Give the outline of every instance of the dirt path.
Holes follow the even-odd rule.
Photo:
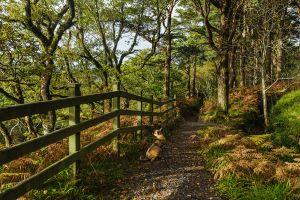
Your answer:
[[[192,139],[197,130],[207,126],[207,124],[189,121],[183,123],[172,136],[172,137],[163,148],[162,159],[152,162],[145,162],[140,164],[138,168],[130,169],[129,168],[126,176],[127,178],[122,182],[123,188],[121,194],[121,199],[157,200],[170,199],[177,199],[181,200],[190,199],[223,199],[212,191],[212,178],[210,173],[204,169],[204,163],[198,152],[200,147],[199,144]]]

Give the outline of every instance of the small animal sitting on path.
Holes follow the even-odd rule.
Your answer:
[[[159,157],[162,151],[161,147],[162,143],[158,140],[156,140],[148,149],[146,152],[146,157],[140,157],[140,160],[146,161],[151,160],[149,161],[153,161]]]
[[[155,130],[153,134],[156,138],[158,140],[162,142],[165,142],[166,141],[166,137],[164,135],[162,131],[162,128],[158,130]]]

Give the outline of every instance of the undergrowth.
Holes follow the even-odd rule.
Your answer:
[[[234,90],[230,94],[230,107],[228,115],[218,109],[216,101],[212,100],[208,100],[204,102],[204,106],[201,108],[200,113],[201,120],[206,121],[210,121],[220,123],[224,123],[230,126],[243,131],[248,134],[261,131],[263,126],[260,113],[260,109],[259,102],[260,94],[259,89],[255,88],[242,88]]]
[[[76,181],[71,178],[72,176],[70,169],[66,169],[61,172],[44,183],[41,187],[31,191],[21,198],[26,199],[36,199],[40,200],[44,199],[48,200],[57,199],[118,199],[118,187],[123,178],[126,174],[126,170],[140,163],[139,156],[145,153],[147,147],[152,143],[154,139],[150,131],[144,130],[142,138],[137,137],[137,134],[131,133],[121,136],[119,141],[120,153],[119,157],[112,153],[111,148],[109,144],[100,147],[85,156],[80,163],[80,175]],[[53,144],[36,152],[6,164],[0,167],[0,191],[4,191],[35,174],[60,159],[67,155],[68,149],[67,139],[63,141]],[[81,142],[82,147],[101,137],[111,130],[111,123],[106,123],[90,129],[82,133]],[[179,116],[175,119],[169,120],[168,123],[163,124],[163,130],[167,137],[171,135],[171,130],[175,128],[181,119]],[[135,125],[136,121],[132,118],[122,120],[122,126],[130,126]]]
[[[276,199],[280,200],[289,199],[300,199],[300,166],[299,141],[300,126],[299,122],[300,110],[300,91],[291,92],[280,99],[273,108],[271,116],[274,132],[264,132],[263,121],[261,117],[261,102],[259,90],[254,88],[241,88],[230,93],[230,108],[228,117],[218,110],[215,102],[209,101],[204,102],[204,106],[201,110],[201,120],[222,123],[223,125],[211,127],[199,131],[202,150],[201,154],[204,158],[216,181],[217,188],[223,195],[229,199],[255,200],[268,199]],[[273,91],[276,96],[280,95],[274,91],[280,89],[283,85],[270,91],[268,95],[271,96]]]
[[[199,131],[202,149],[201,153],[210,169],[214,175],[214,178],[217,182],[217,187],[228,199],[274,199],[291,199],[300,197],[300,161],[299,163],[300,155],[296,150],[283,147],[280,148],[272,145],[270,134],[245,136],[240,132],[229,127],[219,126],[215,126]]]
[[[266,185],[246,178],[240,178],[233,175],[228,175],[228,176],[220,180],[217,187],[226,197],[230,199],[249,200],[291,200],[295,198],[291,194],[291,188],[289,182],[279,182]]]
[[[71,179],[71,171],[68,169],[62,171],[54,177],[50,179],[38,190],[33,190],[28,193],[25,198],[28,199],[44,200],[65,199],[69,200],[74,199],[96,199],[95,196],[91,195],[87,195],[84,187],[82,186],[76,186],[76,182],[74,181],[70,181]]]
[[[103,152],[99,149],[91,153],[82,161],[80,175],[77,182],[71,181],[71,172],[67,169],[61,172],[57,175],[49,180],[38,190],[33,190],[27,194],[27,198],[40,200],[45,199],[49,200],[56,199],[110,199],[114,198],[115,192],[112,188],[117,189],[119,183],[125,175],[127,169],[139,163],[139,157],[141,154],[144,147],[142,143],[152,138],[148,137],[141,141],[132,140],[120,143],[120,158],[108,152]]]

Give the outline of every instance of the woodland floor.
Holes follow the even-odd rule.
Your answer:
[[[199,143],[194,140],[193,138],[199,129],[209,126],[209,125],[201,122],[197,122],[194,120],[187,120],[174,132],[166,144],[164,145],[161,159],[151,162],[141,162],[139,166],[127,170],[125,178],[121,182],[121,189],[117,192],[120,199],[153,200],[174,199],[178,199],[182,200],[187,199],[213,199],[217,200],[222,199],[213,189],[213,179],[211,174],[205,168],[205,163],[198,152],[200,149]]]

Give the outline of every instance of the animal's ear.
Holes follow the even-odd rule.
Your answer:
[[[161,131],[162,131],[162,127],[158,130]]]

